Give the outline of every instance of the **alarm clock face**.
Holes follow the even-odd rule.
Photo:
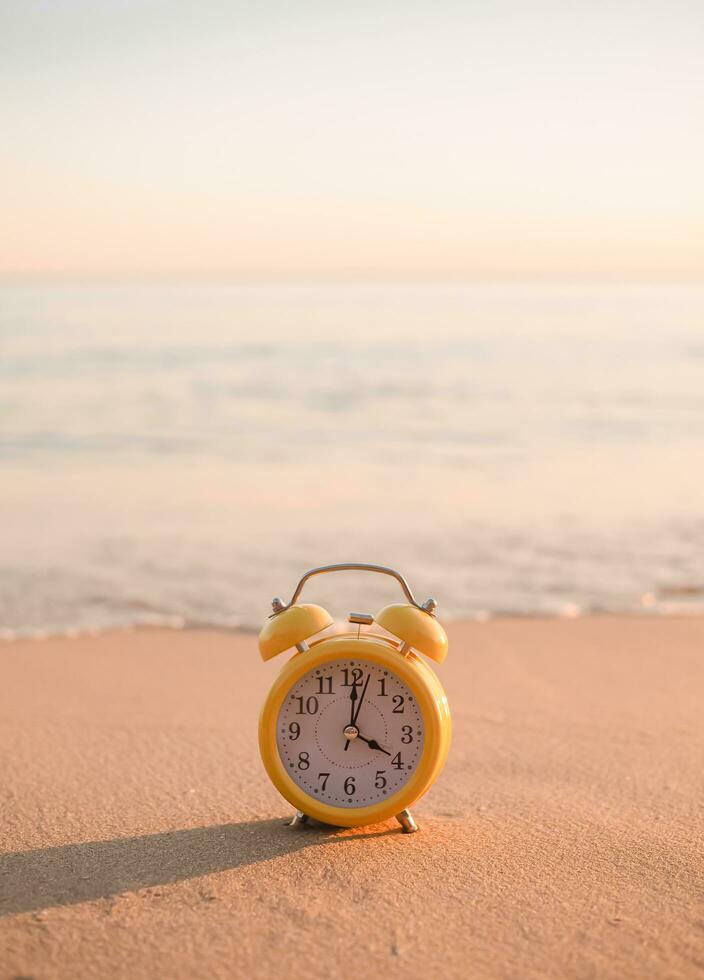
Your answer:
[[[323,803],[340,808],[365,807],[382,802],[402,788],[412,776],[423,756],[424,726],[420,708],[411,690],[391,669],[360,659],[341,659],[320,664],[298,679],[284,698],[277,720],[277,745],[281,760],[289,776],[307,795]]]

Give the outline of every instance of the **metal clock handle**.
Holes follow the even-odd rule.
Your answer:
[[[340,571],[368,571],[391,576],[399,583],[408,601],[414,606],[426,612],[432,612],[436,605],[435,600],[429,599],[422,605],[417,602],[404,576],[396,570],[388,567],[365,563],[339,563],[314,568],[306,572],[299,581],[291,599],[288,604],[284,604],[280,599],[275,599],[273,604],[275,612],[283,611],[296,603],[306,582],[313,576],[326,573]]]

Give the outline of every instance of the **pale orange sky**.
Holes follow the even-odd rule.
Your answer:
[[[0,160],[0,275],[162,275],[446,277],[514,276],[690,278],[704,276],[704,5],[676,0],[653,3],[474,2],[236,3],[214,0],[177,4],[151,0],[98,3],[92,0],[5,4],[0,8],[0,65],[2,141]]]

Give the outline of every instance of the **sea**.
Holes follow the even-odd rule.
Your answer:
[[[605,614],[676,615],[704,612],[704,286],[696,284],[189,282],[103,282],[7,283],[0,288],[0,637],[41,636],[157,624],[185,627],[260,628],[275,594],[288,601],[300,576],[310,567],[339,562],[372,562],[404,573],[418,599],[437,598],[439,619]],[[310,579],[301,598],[324,603],[340,619],[352,610],[371,613],[402,595],[391,578],[348,572]]]

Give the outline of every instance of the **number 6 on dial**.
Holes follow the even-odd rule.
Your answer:
[[[447,653],[447,635],[435,617],[436,602],[431,599],[419,606],[404,578],[391,568],[365,564],[339,564],[312,569],[301,578],[288,605],[274,598],[272,615],[260,633],[259,650],[265,661],[293,647],[296,651],[277,676],[263,706],[259,724],[259,747],[266,770],[277,789],[298,811],[292,825],[304,824],[309,817],[338,826],[357,826],[379,822],[395,815],[407,833],[418,829],[407,808],[430,788],[444,765],[450,742],[451,723],[447,698],[437,677],[418,652],[441,664]],[[320,605],[296,603],[305,582],[314,575],[342,570],[370,571],[392,576],[399,582],[408,602],[388,605],[375,616],[351,612],[349,622],[355,625],[349,632],[323,633],[334,621]]]

